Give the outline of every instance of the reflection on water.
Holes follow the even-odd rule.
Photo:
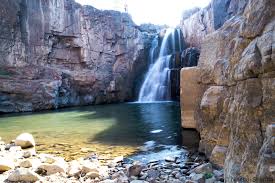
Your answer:
[[[136,152],[138,147],[143,145],[146,141],[153,141],[157,144],[172,145],[176,145],[181,143],[180,113],[179,104],[172,102],[165,103],[150,103],[144,104],[140,103],[130,103],[110,105],[103,105],[82,107],[66,109],[37,113],[0,115],[0,136],[7,142],[13,139],[19,134],[23,132],[28,132],[33,134],[38,145],[37,147],[38,151],[47,152],[52,152],[64,155],[68,158],[72,158],[80,156],[88,152],[97,152],[106,156],[127,155]],[[82,147],[89,148],[84,151],[80,149],[84,148]]]

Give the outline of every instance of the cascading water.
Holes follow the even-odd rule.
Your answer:
[[[176,51],[176,41],[179,46],[178,51],[181,51],[181,46],[180,35],[175,36],[175,31],[179,35],[178,30],[172,29],[167,29],[162,41],[160,49],[159,55],[155,62],[150,61],[150,65],[149,70],[143,83],[139,93],[139,97],[138,102],[150,102],[157,101],[170,100],[171,99],[170,88],[170,63],[173,58],[173,55]],[[154,39],[150,53],[150,59],[154,59],[154,55],[156,52],[157,47]],[[176,36],[179,40],[175,40]]]

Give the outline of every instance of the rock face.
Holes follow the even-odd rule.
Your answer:
[[[190,128],[197,129],[197,123],[195,118],[199,115],[197,113],[199,106],[199,102],[203,91],[203,87],[196,82],[200,75],[199,71],[201,71],[196,67],[188,67],[186,68],[182,68],[181,71],[180,82],[181,82],[180,86],[181,101],[180,99],[181,105],[181,115],[182,127],[185,128]]]
[[[237,14],[241,14],[246,6],[247,0],[212,0],[210,4],[206,8],[200,9],[197,8],[184,12],[182,17],[181,24],[182,31],[184,35],[185,40],[191,47],[195,47],[200,48],[202,42],[208,34],[212,33],[223,25],[225,21],[229,19],[233,16]]]
[[[128,14],[114,11],[101,11],[89,6],[81,6],[72,0],[27,0],[4,0],[0,6],[0,33],[1,37],[0,48],[0,112],[10,112],[29,111],[79,105],[118,102],[132,99],[135,78],[146,68],[147,52],[151,38],[148,33],[140,31]]]
[[[200,148],[216,165],[221,166],[224,164],[226,182],[236,182],[241,179],[251,183],[256,178],[257,182],[263,182],[264,179],[274,178],[274,166],[269,163],[275,159],[271,154],[272,132],[266,130],[269,125],[274,123],[275,105],[275,58],[274,53],[275,37],[275,5],[273,0],[249,0],[244,8],[241,6],[236,9],[244,9],[228,20],[227,20],[221,28],[214,32],[206,36],[201,46],[201,53],[198,68],[200,71],[199,83],[207,88],[203,91],[202,99],[199,102],[200,107],[197,112],[198,114],[196,121],[201,137]],[[234,2],[240,5],[242,1],[231,1],[230,4]]]

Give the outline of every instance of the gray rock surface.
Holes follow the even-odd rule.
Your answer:
[[[212,0],[210,4],[205,8],[201,9],[195,8],[191,10],[187,10],[187,11],[183,13],[181,24],[181,28],[184,35],[184,39],[189,46],[194,47],[201,48],[201,44],[207,35],[213,32],[218,29],[230,18],[235,15],[241,14],[246,6],[247,2],[246,0]]]

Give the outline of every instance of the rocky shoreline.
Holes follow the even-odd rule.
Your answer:
[[[73,183],[82,182],[122,183],[148,183],[146,182],[155,183],[159,182],[176,183],[197,183],[214,183],[223,182],[223,170],[218,170],[213,167],[203,155],[197,152],[186,154],[182,156],[167,156],[165,159],[157,161],[152,160],[147,163],[138,162],[131,159],[120,156],[102,163],[96,154],[92,154],[86,157],[71,161],[65,161],[64,158],[48,154],[38,154],[35,150],[35,143],[33,135],[26,133],[20,135],[14,140],[8,144],[1,140],[0,143],[0,182],[69,182]]]

